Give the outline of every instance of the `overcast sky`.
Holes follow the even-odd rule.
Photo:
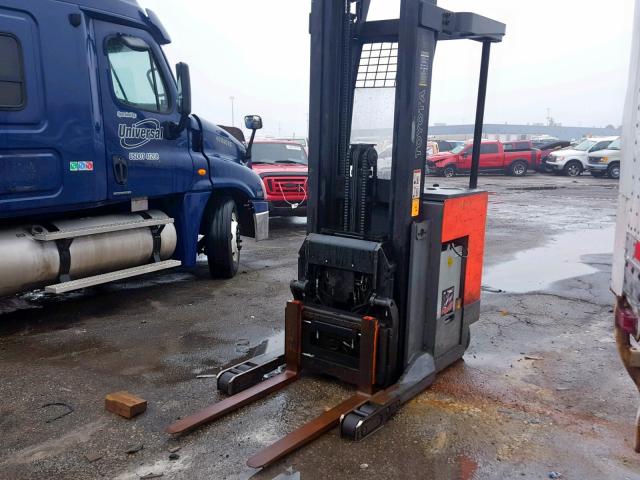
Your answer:
[[[612,0],[605,2],[590,0],[440,0],[437,5],[455,11],[472,11],[507,23],[507,34],[503,43],[493,46],[485,122],[490,123],[525,123],[545,122],[548,108],[555,120],[569,126],[591,126],[620,125],[627,78],[633,15],[633,0]],[[306,136],[308,103],[309,46],[308,19],[311,0],[139,0],[143,6],[153,9],[158,14],[174,42],[164,48],[171,62],[185,61],[190,65],[194,97],[193,112],[216,123],[231,123],[231,96],[235,97],[235,123],[239,126],[245,113],[263,115],[266,135]],[[473,123],[481,46],[474,41],[439,42],[435,60],[430,123]],[[372,14],[376,17],[394,16],[400,0],[372,0]]]

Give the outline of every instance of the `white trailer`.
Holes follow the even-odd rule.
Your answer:
[[[640,316],[640,0],[636,0],[635,8],[633,40],[627,94],[625,104],[621,156],[621,172],[619,190],[619,200],[612,275],[612,289],[617,298],[615,318],[616,339],[620,355],[629,374],[640,391],[640,350],[638,342],[640,335],[638,323]],[[640,409],[636,421],[636,437],[635,450],[640,453]]]

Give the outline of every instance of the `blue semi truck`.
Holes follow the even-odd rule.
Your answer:
[[[231,277],[237,272],[241,245],[240,234],[261,240],[268,236],[268,207],[261,178],[249,168],[252,139],[263,123],[259,116],[245,117],[246,127],[254,132],[246,145],[241,130],[217,126],[192,113],[188,65],[178,63],[175,78],[161,47],[171,40],[154,12],[141,9],[135,0],[0,0],[0,297],[42,287],[55,294],[177,266],[195,266],[198,253],[206,253],[212,276]]]

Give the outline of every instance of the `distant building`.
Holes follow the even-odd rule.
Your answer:
[[[613,136],[622,134],[620,128],[574,127],[563,126],[559,125],[551,126],[542,125],[484,124],[483,129],[483,138],[491,140],[511,141],[516,140],[526,140],[538,137],[553,137],[562,140],[575,140],[590,136]],[[437,124],[429,127],[429,137],[448,140],[467,140],[473,138],[474,125],[441,125]]]

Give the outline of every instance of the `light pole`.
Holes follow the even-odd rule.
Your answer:
[[[232,121],[231,126],[235,126],[235,121],[234,104],[235,96],[230,96],[231,106],[231,113]]]

